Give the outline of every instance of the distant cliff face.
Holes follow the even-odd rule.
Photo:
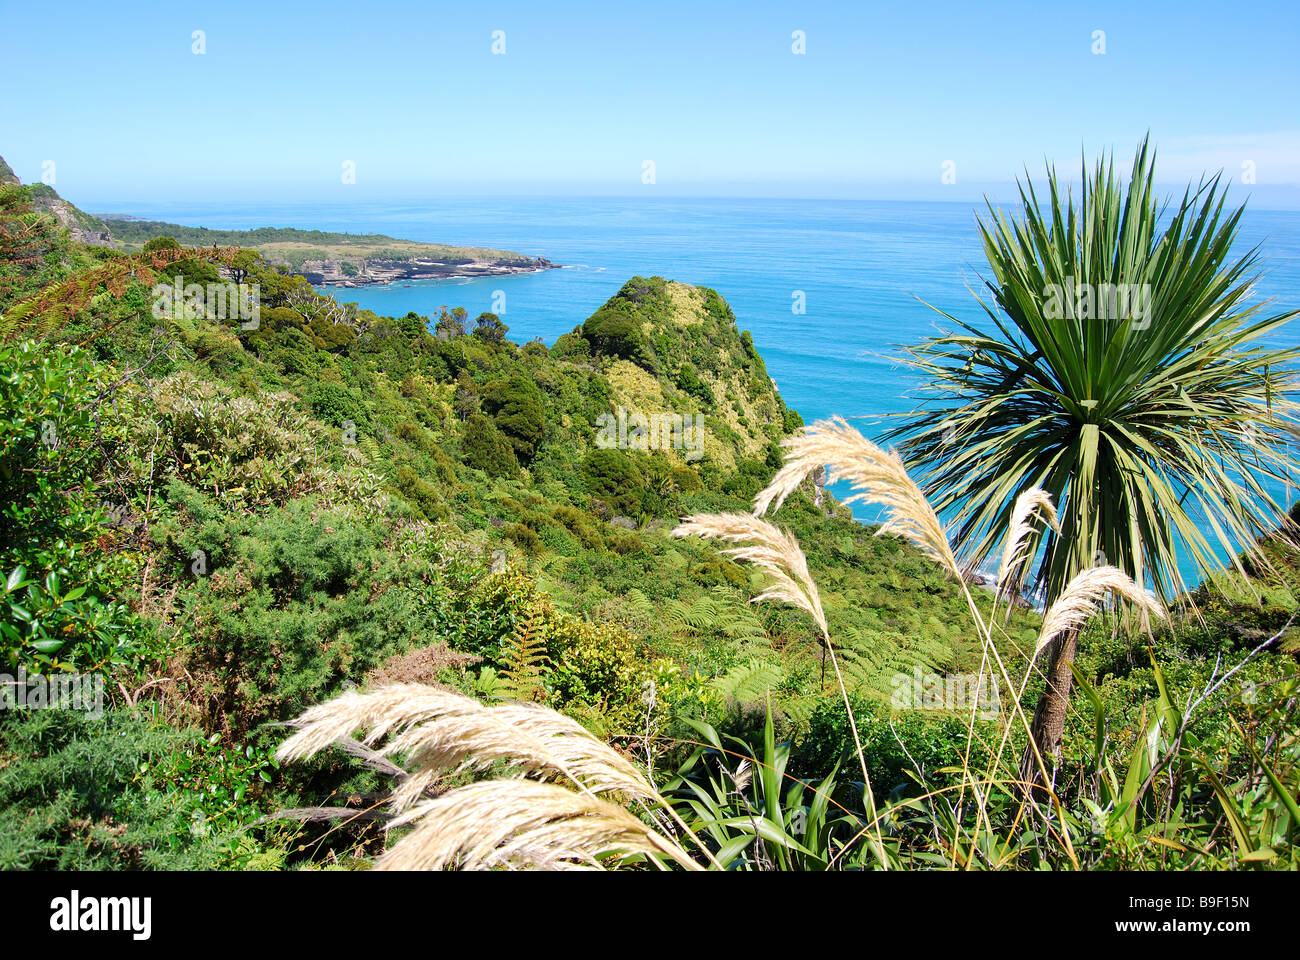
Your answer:
[[[20,183],[20,180],[12,169],[2,157],[0,157],[0,184],[4,184],[8,183],[15,184]]]

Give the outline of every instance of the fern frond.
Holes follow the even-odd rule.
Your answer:
[[[497,677],[496,692],[501,698],[530,702],[535,702],[544,698],[545,691],[543,683],[549,663],[538,610],[533,608],[528,611],[526,618],[517,624],[511,639],[503,646],[501,657],[501,669]]]
[[[724,674],[715,678],[710,682],[710,686],[726,700],[742,703],[750,703],[764,698],[770,690],[778,686],[782,680],[784,675],[780,666],[756,660],[733,667]]]

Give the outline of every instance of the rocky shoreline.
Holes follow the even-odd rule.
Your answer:
[[[399,281],[438,279],[467,279],[537,272],[561,267],[544,258],[448,261],[415,257],[411,258],[389,258],[306,260],[294,269],[316,286],[356,287],[389,284]]]

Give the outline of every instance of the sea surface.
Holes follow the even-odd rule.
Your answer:
[[[986,272],[975,219],[984,210],[972,203],[894,201],[660,198],[457,198],[433,201],[361,201],[349,204],[104,205],[90,208],[208,228],[243,229],[270,226],[381,234],[412,240],[506,249],[547,258],[564,268],[528,274],[467,280],[422,281],[367,288],[328,288],[326,292],[384,315],[437,314],[440,306],[464,306],[471,318],[496,306],[515,343],[541,337],[548,345],[583,321],[634,275],[658,276],[717,289],[733,308],[740,328],[749,329],[784,399],[809,422],[835,413],[849,418],[869,436],[879,435],[885,416],[914,408],[917,375],[897,362],[900,345],[915,343],[948,323],[936,310],[979,323],[984,316],[974,297]],[[1264,272],[1254,296],[1277,301],[1270,313],[1300,308],[1300,211],[1248,210],[1239,231],[1238,254],[1258,246]],[[1300,322],[1274,339],[1277,345],[1293,344],[1300,335]]]

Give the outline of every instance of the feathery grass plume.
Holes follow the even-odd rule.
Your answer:
[[[1035,651],[1035,655],[1059,636],[1086,623],[1108,593],[1113,593],[1128,601],[1145,613],[1164,619],[1165,611],[1155,596],[1140,588],[1127,574],[1114,566],[1107,565],[1090,568],[1076,575],[1067,585],[1061,596],[1054,602],[1045,615]]]
[[[299,730],[278,748],[276,755],[281,761],[294,761],[312,756],[360,729],[368,730],[365,743],[374,744],[390,732],[459,709],[466,709],[478,705],[476,701],[462,695],[419,684],[392,684],[364,693],[359,690],[349,690],[329,701],[311,707],[288,725]]]
[[[828,420],[821,420],[782,442],[786,448],[785,463],[769,484],[754,500],[754,516],[762,516],[773,503],[777,509],[809,474],[825,465],[829,467],[828,484],[848,480],[854,492],[843,501],[879,503],[889,511],[889,519],[876,533],[902,535],[958,577],[962,576],[942,523],[896,453],[884,450],[867,439],[840,416]]]
[[[565,777],[589,793],[617,792],[645,798],[655,796],[655,791],[628,760],[572,720],[539,705],[512,702],[490,707],[462,695],[417,684],[398,684],[367,693],[351,691],[308,710],[290,725],[300,729],[277,750],[277,758],[287,761],[311,756],[359,729],[367,730],[363,743],[373,744],[387,735],[391,739],[380,752],[385,756],[406,754],[411,775],[394,793],[393,806],[400,811],[417,798],[440,772],[487,768],[502,759],[525,771],[544,777]]]
[[[729,775],[733,782],[733,788],[736,793],[743,793],[747,788],[752,780],[754,771],[753,766],[749,758],[742,758],[733,773],[728,771]]]
[[[544,706],[515,702],[489,707],[461,695],[418,684],[399,684],[364,693],[351,691],[310,709],[289,725],[300,728],[278,749],[276,757],[286,761],[308,757],[362,729],[366,745],[389,737],[380,755],[406,754],[413,770],[391,798],[397,814],[388,827],[416,824],[414,830],[379,859],[380,869],[527,867],[559,869],[603,867],[598,858],[606,855],[663,854],[687,869],[702,869],[682,847],[597,793],[637,797],[662,807],[689,836],[694,836],[665,800],[622,755],[599,740],[574,721]],[[443,770],[485,769],[503,759],[524,776],[473,783],[429,800],[423,792]],[[713,856],[701,845],[705,857],[716,866]]]
[[[721,552],[738,560],[753,564],[768,574],[772,582],[762,593],[752,599],[755,603],[769,600],[786,603],[810,614],[825,636],[830,636],[816,585],[809,572],[805,555],[794,537],[757,516],[743,513],[699,514],[686,517],[671,533],[675,537],[699,536],[747,545],[725,549]]]
[[[1059,533],[1057,514],[1050,495],[1038,487],[1032,487],[1022,492],[1015,501],[1011,517],[1011,522],[1002,552],[996,584],[999,592],[1009,586],[1008,581],[1014,567],[1022,562],[1024,550],[1029,537],[1033,530],[1032,521],[1035,511],[1040,512],[1047,525]]]
[[[421,803],[390,823],[388,829],[415,822],[415,829],[380,856],[375,865],[379,870],[414,870],[518,868],[550,869],[603,868],[599,858],[611,854],[621,855],[666,853],[675,857],[685,855],[631,814],[612,803],[552,784],[520,779],[489,780],[457,788],[440,797]]]
[[[505,760],[531,773],[547,777],[564,776],[593,793],[617,792],[644,798],[655,792],[626,758],[568,718],[541,706],[523,703],[508,703],[493,707],[480,707],[477,711],[455,714],[414,726],[392,740],[382,752],[387,755],[405,754],[413,770],[488,769],[496,760]]]

